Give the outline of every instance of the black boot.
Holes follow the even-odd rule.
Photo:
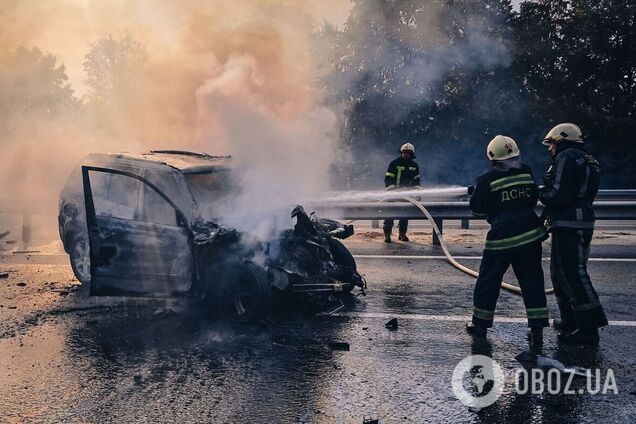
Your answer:
[[[553,327],[556,331],[561,332],[568,333],[573,331],[577,329],[576,324],[571,322],[560,319],[554,319],[553,322]]]
[[[485,338],[487,333],[487,328],[475,324],[471,322],[470,322],[466,324],[466,331],[470,334],[475,337]]]
[[[401,231],[399,232],[399,236],[398,238],[400,241],[407,242],[409,241],[409,239],[406,234],[406,231]]]
[[[387,243],[391,243],[391,239],[392,227],[383,226],[384,234],[384,242]]]
[[[540,348],[543,344],[543,327],[531,327],[527,334],[528,338],[528,342],[529,341],[532,348]]]
[[[598,346],[600,340],[598,331],[595,327],[594,329],[587,329],[585,330],[579,329],[569,332],[564,332],[558,335],[558,341],[567,344],[575,345]]]

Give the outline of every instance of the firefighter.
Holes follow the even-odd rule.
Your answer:
[[[385,174],[385,186],[386,190],[391,190],[403,188],[419,188],[420,182],[419,165],[413,160],[415,157],[415,147],[410,143],[404,143],[400,149],[400,157],[391,161]],[[399,235],[398,240],[406,242],[410,241],[407,236],[408,220],[400,218],[398,227],[399,229]],[[391,236],[394,220],[388,218],[384,223],[383,229],[386,243],[391,243]]]
[[[608,324],[605,314],[587,271],[587,263],[594,226],[595,217],[592,204],[599,188],[600,178],[600,165],[585,149],[580,128],[572,123],[562,123],[550,130],[543,141],[552,155],[553,162],[544,178],[544,186],[540,191],[539,198],[546,207],[544,213],[552,239],[550,271],[561,319],[554,321],[555,330],[560,331],[559,340],[568,344],[598,345],[599,341],[598,328]]]
[[[491,162],[492,168],[477,178],[476,185],[471,188],[470,208],[475,216],[486,218],[492,227],[487,235],[478,277],[474,291],[474,308],[472,322],[467,325],[467,331],[474,336],[485,337],[488,328],[492,327],[495,309],[504,273],[511,265],[521,287],[530,329],[528,336],[533,347],[540,347],[543,339],[543,328],[549,325],[547,304],[544,289],[544,277],[541,263],[542,251],[542,243],[547,237],[547,233],[534,209],[537,203],[538,188],[533,178],[531,167],[521,163],[519,150],[513,138],[498,135],[492,139],[487,148],[487,155]]]

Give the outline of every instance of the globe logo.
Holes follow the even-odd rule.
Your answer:
[[[502,394],[505,382],[504,374],[500,365],[495,361],[489,357],[482,355],[473,355],[463,359],[453,370],[452,379],[452,388],[455,395],[462,403],[469,407],[484,408],[494,403]]]

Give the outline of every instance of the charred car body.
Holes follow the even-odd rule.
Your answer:
[[[241,232],[220,225],[212,218],[215,205],[237,188],[231,177],[229,157],[177,151],[155,151],[142,154],[90,154],[73,172],[60,196],[59,211],[60,236],[74,272],[79,281],[90,286],[90,294],[97,296],[138,296],[167,297],[188,296],[205,301],[217,311],[224,311],[243,319],[256,319],[269,312],[273,299],[277,294],[321,298],[340,292],[349,292],[356,286],[364,289],[364,279],[358,274],[353,256],[337,238],[345,238],[354,233],[352,226],[307,215],[301,206],[294,207],[292,217],[297,219],[295,227],[266,242],[248,242]],[[202,210],[206,210],[206,219],[202,217]]]

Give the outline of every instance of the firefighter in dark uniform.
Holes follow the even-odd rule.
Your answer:
[[[554,161],[544,178],[544,186],[540,192],[539,198],[546,207],[544,214],[552,239],[551,262],[551,277],[562,320],[555,320],[554,327],[561,332],[558,340],[571,344],[597,345],[599,341],[598,328],[608,325],[606,317],[597,294],[592,285],[587,270],[587,263],[594,226],[595,217],[592,204],[599,188],[600,178],[600,165],[584,148],[580,127],[570,123],[556,125],[546,136],[542,144],[549,146]]]
[[[492,168],[478,178],[470,199],[470,208],[474,215],[486,218],[492,227],[487,235],[478,277],[474,291],[474,308],[472,322],[467,325],[467,331],[475,336],[485,337],[487,328],[492,327],[496,304],[504,274],[511,265],[520,285],[527,314],[530,331],[527,336],[534,347],[542,346],[543,328],[549,325],[543,273],[541,262],[542,250],[542,243],[547,237],[547,233],[534,209],[537,203],[538,189],[533,177],[531,168],[520,161],[519,150],[514,140],[509,137],[498,135],[488,145],[487,154],[492,163]]]
[[[386,190],[391,190],[407,188],[418,188],[420,183],[419,165],[413,160],[415,157],[415,147],[410,143],[406,143],[401,146],[400,151],[401,155],[390,163],[386,172],[384,181]],[[398,240],[408,242],[409,240],[407,236],[408,220],[400,218],[398,226],[399,230]],[[391,235],[394,222],[392,219],[386,219],[383,227],[386,243],[391,243]]]

